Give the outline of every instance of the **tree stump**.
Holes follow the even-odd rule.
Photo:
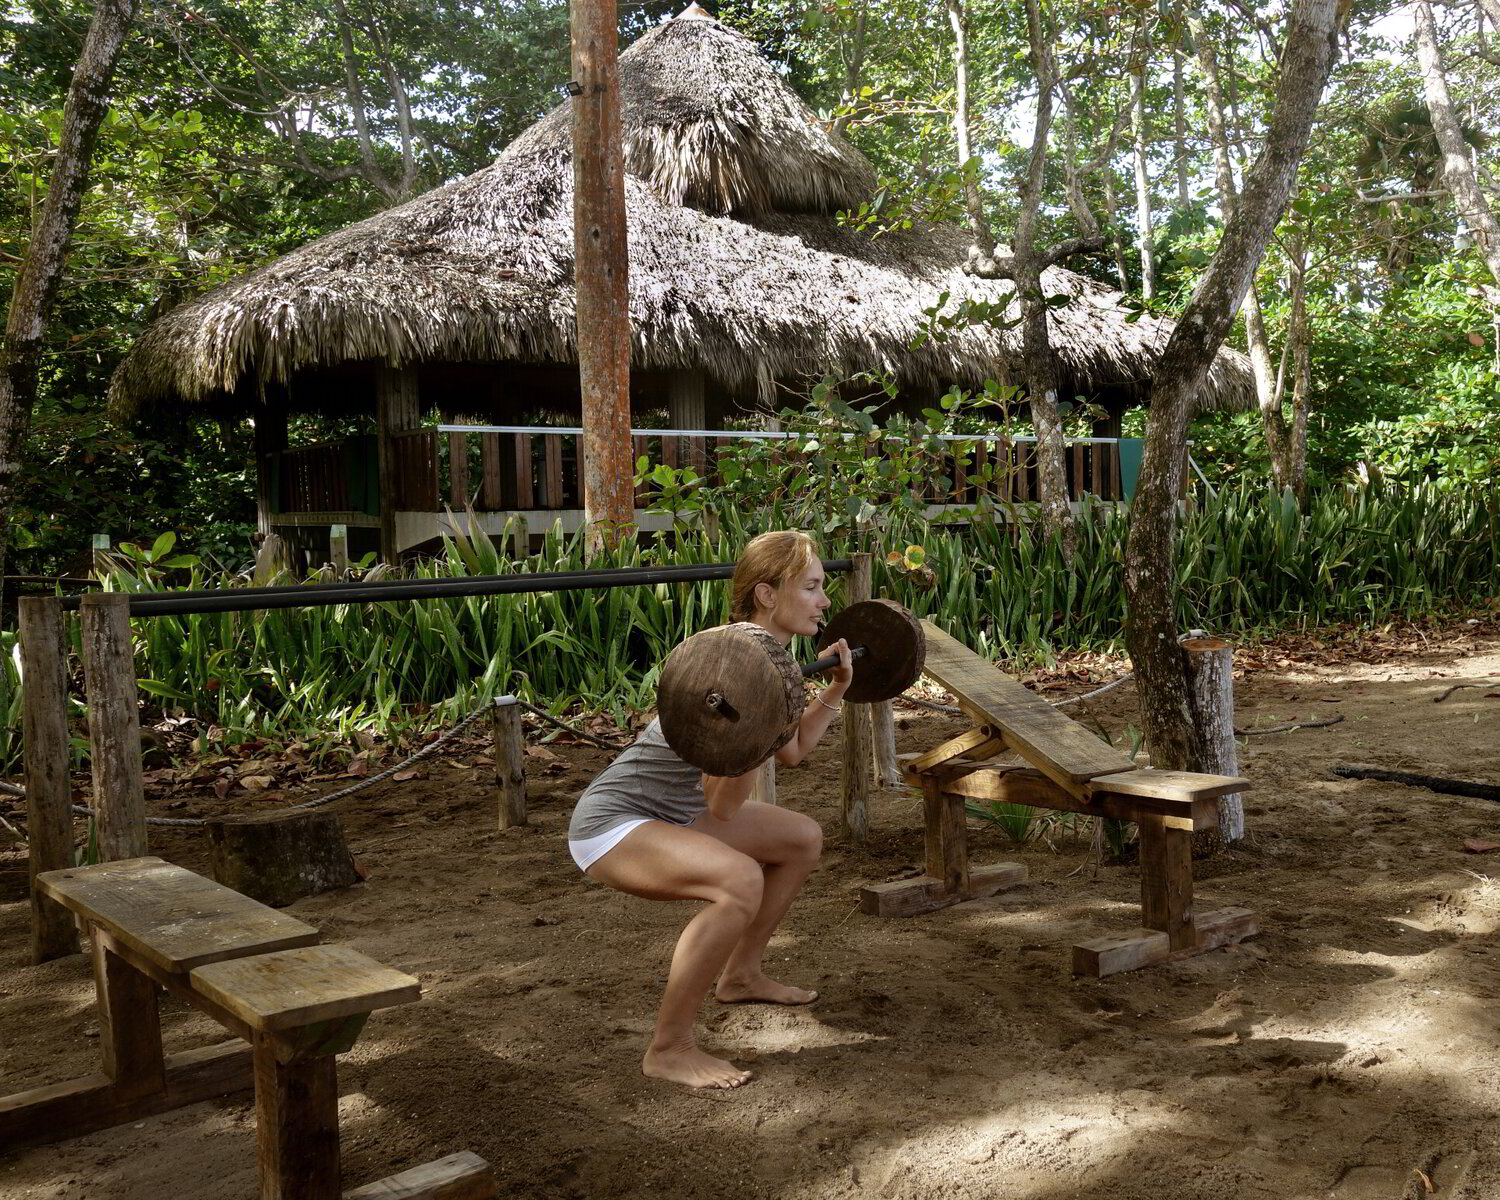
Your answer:
[[[210,844],[210,861],[213,878],[220,883],[272,907],[284,907],[303,897],[353,885],[359,878],[335,813],[294,810],[212,819],[206,822]]]
[[[1232,674],[1232,649],[1226,641],[1207,636],[1185,638],[1181,644],[1186,656],[1194,704],[1203,732],[1204,758],[1198,769],[1204,772],[1232,776],[1239,775],[1235,737]],[[1232,845],[1244,837],[1243,800],[1239,792],[1218,799],[1219,827],[1206,837],[1220,845]]]

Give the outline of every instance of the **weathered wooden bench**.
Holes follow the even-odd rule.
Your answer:
[[[1219,797],[1249,789],[1243,778],[1138,768],[1131,761],[931,623],[923,622],[928,647],[924,671],[953,694],[974,728],[904,763],[903,774],[924,797],[926,874],[918,878],[867,886],[861,893],[861,910],[876,916],[911,915],[994,894],[1027,878],[1024,866],[1010,862],[972,869],[968,861],[965,803],[971,800],[1000,801],[1136,822],[1139,830],[1143,928],[1127,935],[1103,938],[1073,946],[1073,971],[1078,974],[1103,976],[1220,947],[1260,932],[1254,913],[1234,906],[1197,914],[1193,909],[1192,833],[1217,826]],[[998,764],[990,760],[1004,752],[1021,757],[1027,765]]]
[[[261,1200],[337,1200],[342,1195],[335,1055],[351,1048],[372,1011],[420,999],[420,982],[345,946],[321,944],[318,929],[157,857],[147,857],[44,873],[36,881],[43,893],[78,916],[91,939],[103,1072],[0,1099],[0,1144],[10,1148],[56,1141],[253,1086],[255,1090]],[[494,1196],[490,1167],[472,1154],[461,1153],[348,1194],[352,1197],[475,1199]],[[157,988],[167,989],[218,1021],[239,1040],[168,1056],[163,1052]]]

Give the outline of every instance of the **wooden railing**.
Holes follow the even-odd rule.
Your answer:
[[[395,478],[389,485],[397,510],[424,512],[471,509],[476,512],[553,511],[582,508],[580,458],[581,429],[572,428],[475,426],[440,426],[394,435]],[[942,438],[943,451],[929,454],[928,482],[920,497],[933,504],[975,505],[986,496],[998,505],[1037,499],[1036,441],[1028,438],[950,438]],[[377,512],[373,437],[291,450],[278,455],[278,513]],[[711,483],[722,482],[717,463],[726,447],[751,439],[776,439],[771,458],[783,466],[812,465],[819,452],[802,452],[798,435],[766,432],[633,429],[633,453],[651,465],[690,466]],[[1124,498],[1118,439],[1069,439],[1065,453],[1069,498],[1077,500],[1089,495],[1112,501]],[[655,490],[648,482],[636,488],[637,507],[649,507]]]

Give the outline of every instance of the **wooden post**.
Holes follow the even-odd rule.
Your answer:
[[[530,555],[530,539],[528,523],[524,516],[518,514],[509,519],[508,524],[512,540],[512,548],[511,552],[513,560],[517,562],[524,562]]]
[[[1204,758],[1198,768],[1204,772],[1232,776],[1239,776],[1234,726],[1232,647],[1223,640],[1206,636],[1185,638],[1181,644],[1186,657],[1188,678],[1192,689],[1192,701],[1203,736]],[[1219,839],[1220,844],[1232,844],[1242,839],[1245,834],[1242,793],[1233,793],[1218,799],[1219,823],[1217,831],[1209,831],[1206,836]]]
[[[902,775],[896,752],[893,708],[891,701],[882,701],[869,706],[872,731],[872,763],[874,780],[880,787],[896,787],[902,784]]]
[[[936,774],[927,774],[922,777],[924,809],[926,873],[930,878],[941,881],[945,892],[965,897],[969,892],[970,874],[968,861],[964,802],[962,797],[943,794],[941,777]]]
[[[78,952],[74,918],[62,906],[40,894],[35,882],[39,873],[71,866],[72,832],[67,715],[67,674],[61,602],[57,596],[22,597],[18,602],[19,630],[24,679],[23,710],[24,771],[27,807],[32,916],[31,962],[35,964]]]
[[[394,435],[415,428],[420,417],[416,370],[410,367],[399,369],[383,365],[376,368],[376,395],[378,487],[380,522],[380,559],[393,564],[398,560],[395,513],[401,496],[401,480]]]
[[[572,0],[570,18],[572,69],[575,265],[575,317],[581,392],[584,511],[591,551],[614,544],[630,526],[634,516],[630,420],[630,335],[625,192],[618,61],[618,25],[616,0]]]
[[[253,415],[254,451],[256,470],[256,511],[258,532],[264,535],[271,533],[273,515],[280,509],[280,498],[277,494],[274,460],[287,449],[287,414],[281,392],[270,393],[255,409]]]
[[[347,527],[341,523],[330,526],[330,562],[335,572],[339,575],[343,575],[348,569],[348,548]]]
[[[512,700],[496,704],[492,711],[492,721],[496,783],[499,790],[499,805],[498,828],[504,829],[527,824],[527,800],[525,766],[525,749],[520,706]]]
[[[774,755],[758,768],[754,786],[748,798],[753,801],[774,805],[778,804],[776,792],[776,763]]]
[[[864,842],[868,835],[868,798],[872,758],[870,718],[865,706],[845,703],[842,707],[843,759],[841,797],[842,826],[847,837],[856,844]],[[851,604],[871,598],[871,556],[867,553],[852,554],[852,565],[846,597],[847,603]]]
[[[121,592],[104,592],[85,595],[80,600],[83,657],[88,708],[94,805],[101,862],[136,857],[148,853],[137,690],[129,618],[129,596]]]
[[[674,428],[700,430],[705,429],[706,413],[704,379],[702,371],[675,370],[669,373],[668,386],[669,422]],[[706,443],[702,438],[683,439],[684,461],[701,476],[706,476],[708,467]]]

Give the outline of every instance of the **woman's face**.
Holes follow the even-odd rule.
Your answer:
[[[831,602],[824,591],[825,574],[820,562],[815,557],[801,573],[787,579],[777,589],[763,584],[757,588],[756,621],[788,643],[794,635],[817,635],[822,615],[830,606]]]

